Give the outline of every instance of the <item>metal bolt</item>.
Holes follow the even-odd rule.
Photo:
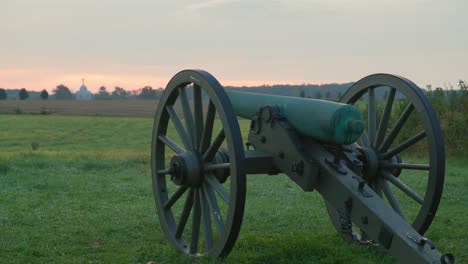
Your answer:
[[[285,153],[282,151],[281,150],[278,154],[279,158],[284,159],[285,157]]]
[[[363,216],[361,220],[363,224],[367,225],[368,223],[368,218],[369,217],[365,216],[364,217]]]

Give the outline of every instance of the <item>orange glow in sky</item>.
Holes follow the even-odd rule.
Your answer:
[[[0,88],[12,89],[25,88],[30,91],[40,91],[44,89],[50,92],[58,85],[63,84],[69,88],[72,92],[78,91],[83,77],[85,81],[85,84],[90,91],[96,93],[101,86],[105,86],[109,92],[113,90],[116,85],[129,91],[136,90],[148,85],[155,89],[160,88],[164,88],[172,76],[161,76],[146,74],[131,74],[91,73],[56,73],[52,70],[30,69],[12,69],[0,71]],[[253,79],[239,80],[230,80],[218,79],[223,86],[253,86],[283,84],[304,84],[308,83],[319,84],[325,83],[321,81],[299,80],[257,80]]]

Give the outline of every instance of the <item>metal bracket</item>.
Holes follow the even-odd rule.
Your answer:
[[[366,184],[365,180],[360,177],[361,176],[354,175],[351,177],[357,181],[358,181],[358,191],[362,196],[367,197],[372,197],[373,195],[367,191],[365,189]]]
[[[346,175],[347,173],[347,172],[341,169],[341,159],[337,156],[335,156],[333,160],[329,159],[325,159],[325,162],[331,167],[338,173],[342,175]]]
[[[255,115],[257,118],[251,122],[256,122],[251,127],[248,140],[255,149],[267,153],[276,153],[272,156],[273,162],[280,171],[288,175],[294,181],[305,191],[313,191],[317,182],[320,169],[320,164],[308,156],[304,151],[304,143],[295,130],[289,123],[287,119],[281,113],[277,106],[265,106],[260,108],[259,112]],[[264,173],[268,173],[266,170]]]
[[[408,238],[415,243],[422,247],[427,244],[431,249],[435,249],[435,244],[429,239],[425,237],[421,237],[419,240],[409,235],[407,235]]]

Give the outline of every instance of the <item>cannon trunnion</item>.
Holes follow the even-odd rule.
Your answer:
[[[401,77],[385,74],[377,74],[366,77],[354,84],[344,95],[340,103],[309,99],[257,94],[225,90],[213,76],[201,70],[184,70],[175,75],[170,81],[159,103],[154,122],[152,144],[152,175],[154,196],[161,225],[170,245],[191,257],[226,257],[235,244],[242,222],[246,192],[246,174],[286,174],[305,191],[317,191],[323,196],[332,223],[343,236],[353,241],[376,244],[394,256],[402,263],[454,263],[454,255],[441,253],[435,249],[434,243],[423,235],[434,218],[441,196],[444,179],[444,148],[441,130],[433,110],[421,90],[411,82]],[[405,160],[403,154],[414,145],[427,153],[427,164],[418,164]],[[251,120],[246,151],[243,143],[236,115]],[[428,174],[418,180],[418,189],[414,189],[405,183],[406,171]],[[404,129],[407,121],[418,117],[419,123],[417,133],[413,134]],[[382,105],[377,102],[382,96],[376,94],[380,86],[387,90]],[[415,204],[409,214],[402,205],[405,199]],[[365,109],[364,119],[361,114],[360,107]]]

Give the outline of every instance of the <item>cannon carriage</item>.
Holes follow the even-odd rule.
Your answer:
[[[226,257],[233,248],[241,227],[246,196],[246,174],[286,174],[305,191],[318,191],[323,197],[332,223],[343,236],[354,241],[377,244],[394,256],[402,263],[454,263],[453,255],[439,253],[431,240],[423,236],[434,218],[441,198],[444,180],[445,162],[443,138],[436,115],[421,89],[405,78],[386,74],[370,75],[358,81],[344,94],[339,103],[313,99],[268,95],[225,90],[211,74],[200,70],[184,70],[175,75],[169,82],[156,111],[151,148],[153,189],[158,214],[162,228],[171,246],[190,257]],[[418,164],[403,159],[402,154],[415,145],[421,145],[426,154],[427,164]],[[410,188],[400,175],[405,172],[422,172],[425,176],[418,180],[419,189]],[[401,137],[404,126],[410,125],[412,113],[418,119],[420,129],[417,134]],[[237,117],[251,120],[245,150]],[[409,212],[402,208],[400,199],[408,199],[415,204]],[[399,116],[390,125],[393,109],[405,104]],[[388,91],[384,97],[378,97],[377,92],[382,86]],[[360,103],[366,109],[363,117],[359,108]],[[394,195],[395,187],[404,195]]]

